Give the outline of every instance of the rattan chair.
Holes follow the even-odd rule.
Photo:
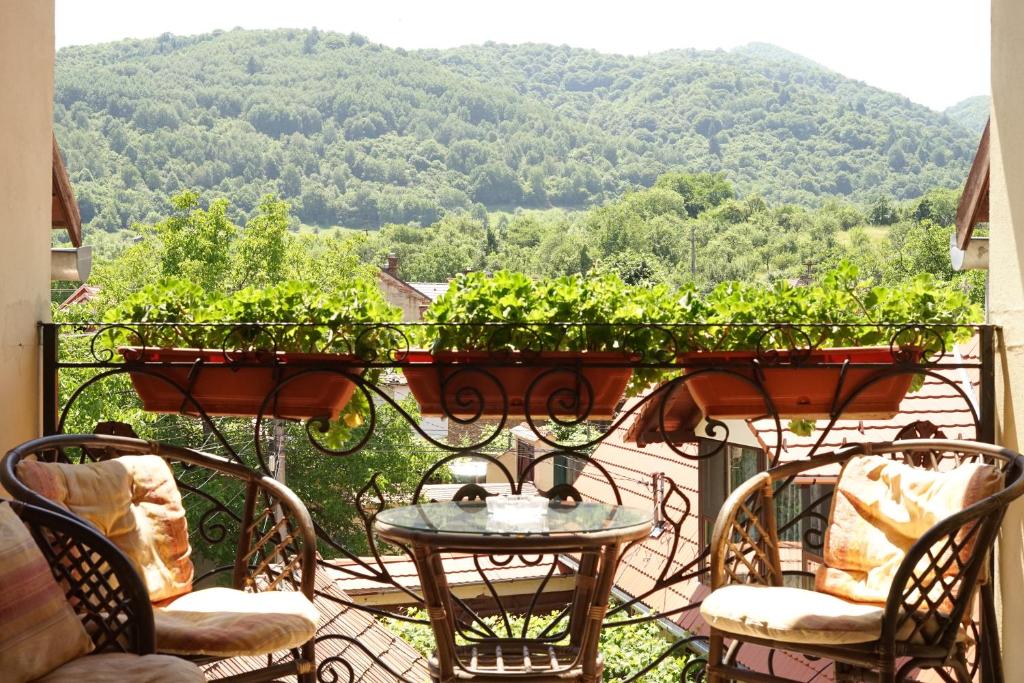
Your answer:
[[[179,464],[178,472],[202,468],[213,476],[234,479],[244,490],[244,501],[238,525],[240,533],[230,579],[232,601],[252,595],[261,600],[300,602],[308,609],[313,609],[316,558],[316,539],[313,524],[305,507],[293,492],[278,481],[217,456],[174,445],[121,436],[72,434],[46,437],[27,442],[11,450],[0,464],[0,481],[13,498],[77,520],[76,515],[30,488],[19,474],[19,465],[29,459],[47,462],[69,462],[68,453],[80,449],[79,461],[107,461],[124,456],[157,455],[172,464]],[[169,616],[167,603],[151,605],[153,594],[136,578],[123,584],[131,589],[133,610],[140,612],[142,635],[160,651],[171,652],[202,664],[235,656],[265,656],[267,665],[258,671],[240,673],[220,680],[270,681],[295,674],[301,682],[315,681],[315,633],[299,644],[284,646],[289,655],[274,664],[270,655],[281,647],[228,654],[212,654],[209,647],[183,652],[180,647],[162,649],[161,644],[171,639],[172,618],[179,620],[172,625],[177,635],[191,636],[181,624],[182,612],[189,618],[202,618],[209,608],[201,599],[193,599],[188,607]],[[275,636],[291,627],[296,620],[274,614],[288,611],[270,609],[258,618],[267,623],[277,622]],[[222,619],[236,613],[253,615],[263,610],[258,606],[240,605],[217,614]],[[224,628],[224,622],[218,623],[217,633],[237,633],[239,637],[252,636],[252,630],[241,624],[236,628]],[[170,600],[170,610],[183,596],[196,598],[207,591],[201,590]],[[145,595],[148,612],[139,607]],[[269,591],[291,592],[268,596]],[[226,589],[214,588],[219,597]],[[217,530],[223,534],[226,528],[219,524]],[[145,570],[134,561],[136,571]]]
[[[904,680],[914,669],[936,669],[941,679],[965,683],[971,680],[967,657],[970,638],[965,636],[966,625],[979,608],[975,599],[981,589],[980,614],[990,627],[993,619],[991,586],[986,584],[992,549],[1007,506],[1024,493],[1024,456],[993,445],[947,440],[910,440],[887,443],[854,445],[808,460],[788,463],[756,475],[737,488],[727,500],[716,521],[710,552],[712,592],[702,603],[702,614],[710,626],[709,683],[731,680],[762,682],[792,680],[745,669],[736,662],[739,647],[748,643],[836,661],[837,680],[860,680],[860,676],[875,675],[881,683]],[[777,490],[799,474],[829,466],[837,468],[861,455],[878,455],[919,467],[947,472],[963,463],[995,464],[1002,473],[1002,486],[993,493],[942,519],[913,541],[888,584],[884,605],[862,603],[785,586],[774,500]],[[1000,680],[994,629],[985,629],[977,654],[987,680]],[[860,638],[826,638],[831,627],[841,634],[860,628]],[[808,614],[808,606],[829,608]]]
[[[75,680],[79,675],[91,679],[120,680],[125,672],[123,666],[127,658],[138,656],[150,679],[179,683],[183,680],[202,680],[202,674],[191,664],[155,655],[153,614],[146,589],[127,557],[109,541],[89,526],[68,516],[16,501],[0,499],[9,505],[29,530],[49,565],[56,581],[93,642],[93,652],[60,668],[46,676],[46,680]]]

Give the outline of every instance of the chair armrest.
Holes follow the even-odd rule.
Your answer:
[[[734,490],[724,503],[718,515],[712,535],[710,551],[711,585],[713,590],[731,583],[752,583],[764,585],[782,585],[782,580],[774,506],[772,478],[769,472],[761,472],[746,481]]]
[[[90,526],[67,511],[58,512],[11,500],[11,505],[24,524],[28,527],[74,611],[78,615],[94,643],[95,652],[124,652],[142,655],[155,653],[154,616],[147,589],[131,562],[116,546]]]
[[[247,485],[245,506],[234,573],[234,586],[258,591],[274,590],[286,582],[312,600],[314,596],[315,584],[317,540],[313,523],[306,507],[293,491],[275,480],[265,476],[250,480]]]
[[[883,642],[909,641],[945,647],[951,646],[957,637],[962,622],[967,618],[989,554],[988,550],[995,542],[1006,505],[998,506],[998,494],[948,517],[931,528],[916,541],[907,553],[896,573],[887,599],[881,637]]]

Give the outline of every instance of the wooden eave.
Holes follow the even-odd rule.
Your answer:
[[[73,247],[80,247],[82,243],[82,232],[80,211],[54,134],[52,145],[52,229],[65,229],[68,233]]]
[[[956,219],[956,235],[957,247],[962,250],[966,249],[973,233],[974,227],[979,223],[989,222],[989,186],[990,172],[989,121],[986,125],[976,154],[969,172],[965,187],[959,202]]]
[[[644,404],[624,436],[624,441],[636,443],[640,449],[650,444],[663,443],[667,440],[674,444],[681,444],[696,441],[695,429],[703,417],[687,386],[683,384],[665,391],[662,387],[660,394]]]

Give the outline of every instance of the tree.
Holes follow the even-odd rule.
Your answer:
[[[655,187],[669,189],[683,197],[689,217],[695,217],[708,210],[735,196],[733,188],[723,173],[699,173],[695,174],[676,172],[661,175],[655,183]]]
[[[261,287],[281,282],[285,275],[285,258],[287,250],[289,219],[289,205],[269,194],[264,196],[257,210],[257,215],[247,223],[234,250],[234,287],[256,286]]]
[[[161,274],[165,276],[177,276],[192,281],[208,291],[219,291],[226,286],[231,267],[230,249],[238,228],[227,218],[228,200],[222,199],[214,200],[206,211],[200,208],[199,195],[192,191],[184,191],[171,198],[174,214],[155,226],[155,233],[162,243],[161,264]]]
[[[490,205],[516,204],[522,197],[522,188],[515,173],[504,164],[492,162],[479,167],[473,171],[470,180],[473,196],[476,201]]]
[[[869,210],[868,221],[874,225],[891,225],[898,220],[898,215],[895,207],[891,199],[887,197],[879,197],[874,200]]]

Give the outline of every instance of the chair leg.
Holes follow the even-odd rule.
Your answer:
[[[896,683],[897,679],[895,669],[895,662],[891,659],[883,663],[879,668],[878,679],[879,683]]]
[[[861,683],[863,680],[863,671],[852,665],[844,662],[834,661],[834,678],[836,683]]]
[[[958,683],[972,683],[972,678],[965,658],[962,653],[954,658],[951,664],[957,679]]]
[[[709,639],[709,650],[706,679],[707,683],[726,683],[725,679],[719,674],[714,671],[722,663],[723,647],[723,638],[720,632],[711,628]]]
[[[317,683],[315,644],[315,639],[303,645],[301,651],[302,658],[304,662],[308,663],[311,668],[309,672],[302,674],[297,677],[299,683]]]

